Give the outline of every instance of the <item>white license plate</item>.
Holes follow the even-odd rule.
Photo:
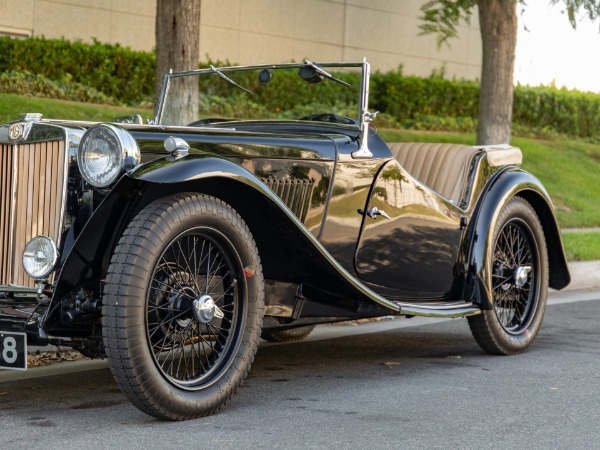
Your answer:
[[[27,340],[26,333],[0,331],[0,368],[4,369],[21,370],[27,370]]]

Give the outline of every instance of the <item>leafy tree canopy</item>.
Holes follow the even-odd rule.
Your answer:
[[[462,19],[469,25],[474,8],[479,2],[487,0],[431,0],[422,5],[423,17],[423,24],[420,26],[421,30],[421,34],[435,34],[438,46],[448,42],[448,40],[457,36],[457,27]],[[569,21],[573,28],[575,29],[581,17],[594,21],[600,17],[600,0],[549,0],[550,5],[560,5],[566,13]],[[523,7],[527,6],[526,0],[505,0],[508,1],[514,1]]]

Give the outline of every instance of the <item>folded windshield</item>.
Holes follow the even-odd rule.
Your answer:
[[[159,124],[175,126],[210,126],[221,122],[245,120],[301,120],[334,123],[358,127],[360,123],[363,73],[363,64],[318,64],[307,60],[303,63],[282,65],[218,68],[212,65],[208,68],[184,73],[169,74],[166,78],[157,118]]]

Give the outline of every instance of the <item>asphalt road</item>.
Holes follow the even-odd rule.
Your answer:
[[[250,375],[240,391],[219,415],[187,422],[173,423],[158,421],[141,413],[121,394],[104,363],[93,370],[0,382],[0,449],[19,448],[101,449],[106,448],[339,448],[479,448],[600,448],[600,291],[577,297],[575,292],[551,302],[538,341],[528,354],[511,357],[494,357],[484,354],[472,339],[465,319],[442,321],[404,319],[363,326],[319,327],[310,341],[292,344],[262,344]]]

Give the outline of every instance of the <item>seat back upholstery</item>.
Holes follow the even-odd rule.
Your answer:
[[[402,142],[388,144],[393,156],[405,170],[422,183],[431,188],[456,205],[460,205],[463,193],[465,189],[470,165],[473,158],[480,150],[471,146],[455,144]]]

